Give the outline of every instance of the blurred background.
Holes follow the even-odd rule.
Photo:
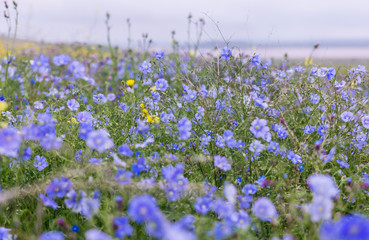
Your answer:
[[[201,32],[200,49],[213,49],[215,45],[221,48],[228,42],[230,47],[235,47],[245,51],[256,51],[265,57],[283,57],[286,51],[290,58],[304,58],[308,56],[314,44],[320,43],[319,50],[314,53],[316,58],[345,58],[368,59],[369,55],[369,1],[361,0],[259,0],[188,0],[184,1],[162,0],[143,0],[139,1],[111,0],[17,0],[19,15],[18,31],[17,35],[19,39],[52,43],[70,43],[107,44],[106,13],[110,12],[111,38],[113,44],[123,48],[128,47],[128,36],[131,40],[131,47],[138,48],[142,45],[142,34],[148,34],[148,39],[152,40],[152,49],[170,49],[171,45],[172,31],[176,31],[174,37],[184,49],[190,43],[195,45]],[[3,38],[7,36],[8,27],[4,16],[0,22],[0,33]],[[8,1],[13,31],[15,15],[12,2]],[[5,11],[5,4],[0,4],[0,10]],[[127,19],[130,23],[130,35]]]

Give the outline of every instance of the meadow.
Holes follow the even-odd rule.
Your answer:
[[[171,240],[212,239],[369,239],[369,214],[368,135],[369,131],[368,74],[364,65],[319,66],[310,56],[305,62],[294,62],[286,58],[280,62],[263,59],[256,53],[232,53],[233,49],[226,45],[208,54],[198,54],[197,48],[182,50],[174,40],[172,51],[150,51],[148,47],[140,51],[107,47],[75,44],[63,45],[20,43],[10,52],[4,41],[1,48],[0,89],[0,240],[21,239],[59,240],[66,239],[108,240],[113,239],[164,239]]]

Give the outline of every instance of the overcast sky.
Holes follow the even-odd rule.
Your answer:
[[[217,22],[219,27],[225,38],[234,41],[247,41],[262,44],[289,41],[319,41],[327,39],[336,39],[340,40],[353,39],[369,39],[369,1],[363,0],[141,0],[18,0],[20,14],[19,21],[19,36],[23,38],[56,42],[71,42],[76,41],[102,43],[106,44],[106,29],[104,24],[106,11],[110,13],[112,26],[111,33],[113,42],[122,46],[126,46],[128,29],[125,19],[130,18],[132,26],[132,37],[134,45],[140,40],[142,33],[148,33],[150,38],[156,43],[169,43],[172,29],[176,31],[176,38],[181,42],[187,41],[187,17],[190,12],[195,22],[202,17],[206,22],[202,41],[216,41],[222,39],[213,21]],[[2,18],[0,25],[1,33],[7,33],[6,21]],[[192,26],[192,41],[194,41],[195,27]],[[4,7],[1,3],[0,9],[3,13]],[[8,1],[10,6],[12,1]]]

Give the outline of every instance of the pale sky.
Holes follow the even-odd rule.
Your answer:
[[[212,19],[217,23],[225,38],[234,41],[246,41],[260,44],[285,42],[335,40],[369,39],[369,1],[363,0],[140,0],[17,0],[20,14],[18,35],[22,38],[52,42],[71,42],[76,41],[106,44],[106,29],[104,24],[106,11],[110,12],[112,25],[111,34],[113,43],[123,46],[127,46],[127,36],[128,28],[125,20],[130,17],[133,44],[137,45],[141,38],[142,33],[148,33],[155,44],[169,44],[172,29],[176,31],[176,39],[183,43],[187,40],[187,17],[190,12],[195,22],[202,17],[206,23],[202,41],[217,41],[222,39]],[[1,16],[0,27],[0,33],[7,33],[6,20]],[[192,24],[192,41],[195,41],[195,26]],[[1,2],[0,7],[1,13],[5,8]],[[12,9],[12,3],[8,0],[8,4]],[[14,18],[14,10],[10,15]]]

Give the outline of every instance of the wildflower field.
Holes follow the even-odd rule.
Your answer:
[[[0,239],[86,239],[90,240],[127,239],[165,239],[169,240],[222,239],[369,239],[369,194],[368,137],[369,129],[368,76],[365,66],[315,66],[310,58],[305,64],[286,60],[277,63],[262,58],[256,53],[231,53],[234,49],[226,47],[217,50],[215,54],[195,54],[176,48],[172,51],[138,51],[78,45],[49,45],[41,47],[28,45],[13,53],[3,50],[0,68],[0,156]]]

